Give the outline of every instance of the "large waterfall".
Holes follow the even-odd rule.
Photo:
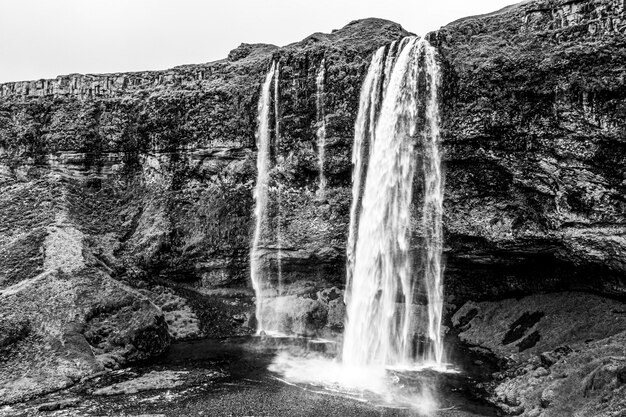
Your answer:
[[[407,366],[418,360],[440,365],[444,357],[441,332],[442,296],[442,273],[441,262],[442,240],[442,184],[439,148],[439,120],[437,90],[439,75],[434,49],[424,40],[411,37],[378,50],[373,57],[362,87],[353,148],[353,196],[347,253],[347,284],[346,293],[347,315],[342,358],[345,364],[353,366]],[[422,263],[417,268],[413,248],[414,216],[414,186],[422,181],[424,185],[422,212]],[[414,302],[417,287],[425,289],[428,301],[428,323],[426,348],[418,350],[414,338],[420,324]],[[423,167],[423,179],[415,178],[419,161]]]
[[[255,205],[255,228],[250,257],[250,265],[251,279],[256,297],[256,308],[257,332],[265,331],[263,286],[264,282],[263,269],[259,257],[259,247],[264,229],[268,222],[268,212],[267,214],[271,142],[270,121],[271,99],[271,84],[276,71],[276,63],[273,62],[262,86],[258,106],[256,142],[257,148],[257,179],[254,191]]]
[[[421,374],[424,367],[443,372],[457,372],[445,364],[441,328],[442,306],[442,238],[443,184],[441,172],[438,89],[440,77],[434,48],[425,40],[408,37],[376,50],[362,85],[353,146],[353,182],[347,254],[347,280],[345,296],[347,311],[342,350],[336,361],[310,352],[302,356],[281,351],[269,368],[291,383],[322,385],[332,393],[412,408],[427,415],[437,408],[436,382],[431,371]],[[320,97],[323,93],[323,68],[317,73],[318,127],[323,125],[320,115]],[[322,132],[318,131],[318,150]]]

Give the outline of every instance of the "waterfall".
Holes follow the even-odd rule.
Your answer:
[[[318,128],[316,133],[317,137],[318,161],[319,175],[318,197],[323,198],[324,197],[327,181],[324,169],[326,138],[326,127],[324,105],[324,92],[325,70],[325,62],[323,58],[316,77],[316,103]]]
[[[419,153],[423,154],[424,198],[422,216],[424,265],[422,278],[428,301],[428,349],[420,359],[440,364],[443,358],[441,335],[442,285],[441,257],[442,243],[442,184],[440,168],[437,87],[439,76],[434,50],[425,40],[409,37],[378,50],[373,57],[362,87],[355,131],[353,154],[353,194],[347,252],[347,285],[346,289],[347,319],[344,337],[343,364],[358,366],[400,366],[413,362],[413,337],[416,327],[413,303],[416,282],[411,253],[413,191]],[[424,107],[424,122],[420,122],[420,109]]]
[[[280,69],[280,62],[275,63],[274,84],[274,101],[275,123],[275,136],[276,156],[278,156],[280,132],[279,115],[279,91]]]
[[[352,177],[352,197],[347,253],[347,266],[346,289],[344,297],[346,304],[350,306],[350,294],[352,287],[352,278],[354,267],[359,220],[361,209],[361,190],[365,181],[366,167],[369,151],[369,146],[373,141],[373,128],[379,97],[378,91],[382,76],[381,69],[384,64],[384,56],[385,48],[380,48],[373,57],[361,90],[357,120],[355,126],[355,133],[352,157],[353,170]]]
[[[262,86],[258,106],[256,141],[257,153],[257,179],[254,191],[255,207],[254,211],[255,219],[255,228],[250,257],[250,268],[252,285],[255,291],[256,302],[257,333],[265,330],[265,324],[263,316],[263,274],[259,257],[259,245],[261,240],[263,229],[267,224],[268,185],[270,165],[270,118],[271,100],[270,89],[277,65],[273,62]]]
[[[347,305],[349,300],[358,232],[358,227],[361,210],[362,198],[362,191],[367,171],[370,146],[374,141],[376,120],[382,100],[382,91],[385,91],[388,84],[392,69],[397,57],[396,52],[405,45],[409,38],[404,38],[401,42],[395,41],[387,48],[383,47],[379,48],[373,57],[361,89],[355,132],[352,157],[353,170],[352,177],[352,198],[347,253],[347,269],[346,290],[344,298]]]
[[[279,296],[283,294],[284,290],[282,270],[282,260],[283,256],[282,247],[282,201],[280,184],[277,184],[276,190],[277,196],[276,235],[277,247],[278,251],[277,256],[278,284],[278,290]],[[275,146],[274,148],[275,160],[277,164],[280,153],[280,138],[279,97],[280,64],[279,62],[278,62],[276,66],[274,78],[274,103],[275,125]]]
[[[424,281],[426,285],[428,300],[428,334],[431,341],[429,348],[427,360],[441,365],[444,355],[441,328],[443,305],[443,277],[441,261],[443,242],[442,220],[443,212],[443,183],[441,169],[441,158],[439,148],[440,133],[439,122],[438,88],[440,81],[439,67],[436,61],[436,50],[429,44],[425,42],[425,67],[427,79],[427,83],[430,87],[430,93],[426,107],[426,116],[427,124],[424,133],[424,155],[423,170],[425,186],[422,225],[424,233],[425,271]]]

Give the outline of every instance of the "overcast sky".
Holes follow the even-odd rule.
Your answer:
[[[327,32],[344,26],[352,20],[369,17],[385,18],[400,23],[405,29],[418,34],[433,30],[461,17],[491,12],[516,2],[516,0],[0,0],[0,82],[50,78],[71,73],[101,73],[164,69],[183,64],[202,63],[224,58],[230,50],[242,43],[270,43],[282,46],[302,39],[314,32]]]

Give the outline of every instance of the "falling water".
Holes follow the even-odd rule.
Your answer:
[[[316,98],[317,118],[318,128],[316,133],[317,137],[318,158],[319,176],[318,197],[323,198],[324,197],[327,181],[324,170],[326,138],[326,127],[324,107],[324,92],[325,70],[325,61],[322,60],[316,79]]]
[[[346,304],[349,303],[351,284],[354,268],[359,221],[361,213],[362,201],[362,191],[366,176],[369,158],[370,145],[374,142],[376,118],[380,109],[382,98],[381,91],[385,91],[389,81],[392,67],[396,60],[396,51],[407,43],[408,38],[404,38],[401,42],[395,41],[388,48],[382,47],[378,49],[372,59],[365,79],[362,85],[355,131],[352,158],[353,169],[352,178],[352,201],[350,215],[350,221],[347,251],[347,276],[345,298]]]
[[[277,195],[277,211],[276,220],[277,224],[276,229],[276,239],[278,248],[277,255],[278,285],[278,289],[279,295],[282,295],[284,291],[282,268],[282,260],[283,256],[282,247],[282,201],[280,185],[278,184],[276,189]],[[275,125],[275,146],[274,151],[276,163],[278,163],[278,158],[280,154],[280,133],[279,100],[280,62],[277,62],[274,79],[274,103]]]
[[[439,151],[437,85],[439,77],[434,50],[426,41],[411,37],[378,50],[372,60],[362,88],[353,149],[353,197],[347,253],[347,268],[348,276],[346,296],[348,318],[344,335],[343,363],[355,366],[409,366],[414,359],[412,342],[416,324],[412,310],[415,283],[411,254],[411,218],[414,178],[417,166],[418,152],[423,153],[425,193],[423,211],[425,265],[423,278],[429,301],[428,322],[429,352],[419,359],[440,363],[443,355],[440,330],[442,301],[441,278],[441,238],[442,188]],[[426,104],[425,125],[418,133],[420,104]],[[426,78],[426,91],[419,86],[420,75]]]
[[[279,92],[280,70],[280,62],[277,62],[275,67],[274,80],[274,102],[275,124],[275,137],[276,155],[278,155],[278,147],[280,135],[280,131],[279,104]]]
[[[250,257],[250,264],[251,278],[256,297],[257,332],[264,331],[262,281],[262,274],[259,256],[259,246],[263,228],[267,223],[268,186],[270,163],[270,127],[269,123],[271,102],[270,89],[272,80],[276,70],[276,64],[273,62],[262,86],[258,107],[256,142],[257,150],[257,179],[254,192],[255,204],[255,228]]]
[[[438,88],[440,81],[439,67],[436,61],[436,51],[430,44],[425,43],[424,54],[427,83],[430,87],[430,93],[426,108],[426,117],[427,123],[424,135],[424,160],[423,164],[424,184],[424,199],[422,223],[424,233],[425,271],[424,279],[428,297],[428,317],[429,321],[428,332],[430,343],[427,360],[440,365],[443,361],[444,353],[441,330],[443,303],[443,291],[441,258],[443,245],[442,218],[443,212],[443,183],[441,169],[441,158],[439,148],[440,133],[439,122]]]
[[[426,41],[409,37],[378,50],[373,56],[362,87],[355,130],[353,154],[353,193],[347,249],[347,282],[345,296],[347,314],[341,362],[308,353],[305,357],[283,352],[275,358],[269,369],[280,374],[290,383],[323,386],[331,393],[365,401],[378,402],[415,410],[422,414],[432,415],[438,405],[430,372],[416,378],[415,373],[426,367],[443,372],[457,372],[444,364],[441,337],[442,285],[441,253],[442,247],[442,182],[439,151],[438,72],[434,49]],[[413,192],[419,184],[424,186],[424,194],[421,209],[421,226]],[[428,307],[417,306],[414,301],[422,289],[427,293]],[[415,335],[423,336],[427,341],[417,349]],[[429,319],[417,317],[422,310],[427,311]],[[417,251],[422,254],[421,260],[414,256]],[[423,242],[421,249],[416,243]]]
[[[380,48],[372,58],[366,77],[362,86],[354,138],[352,158],[353,169],[352,178],[352,201],[350,215],[349,233],[347,251],[347,270],[345,298],[346,305],[350,305],[350,294],[352,287],[352,281],[358,233],[358,227],[361,210],[361,190],[365,181],[366,164],[369,154],[368,149],[373,140],[373,128],[379,94],[378,87],[382,77],[381,69],[384,62],[384,48]]]

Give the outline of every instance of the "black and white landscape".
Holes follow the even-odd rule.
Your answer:
[[[622,0],[530,0],[484,15],[464,18],[419,37],[393,22],[375,18],[357,20],[329,33],[316,33],[288,46],[243,43],[222,60],[159,71],[82,75],[0,84],[0,416],[430,416],[625,417],[626,409],[626,2]]]

